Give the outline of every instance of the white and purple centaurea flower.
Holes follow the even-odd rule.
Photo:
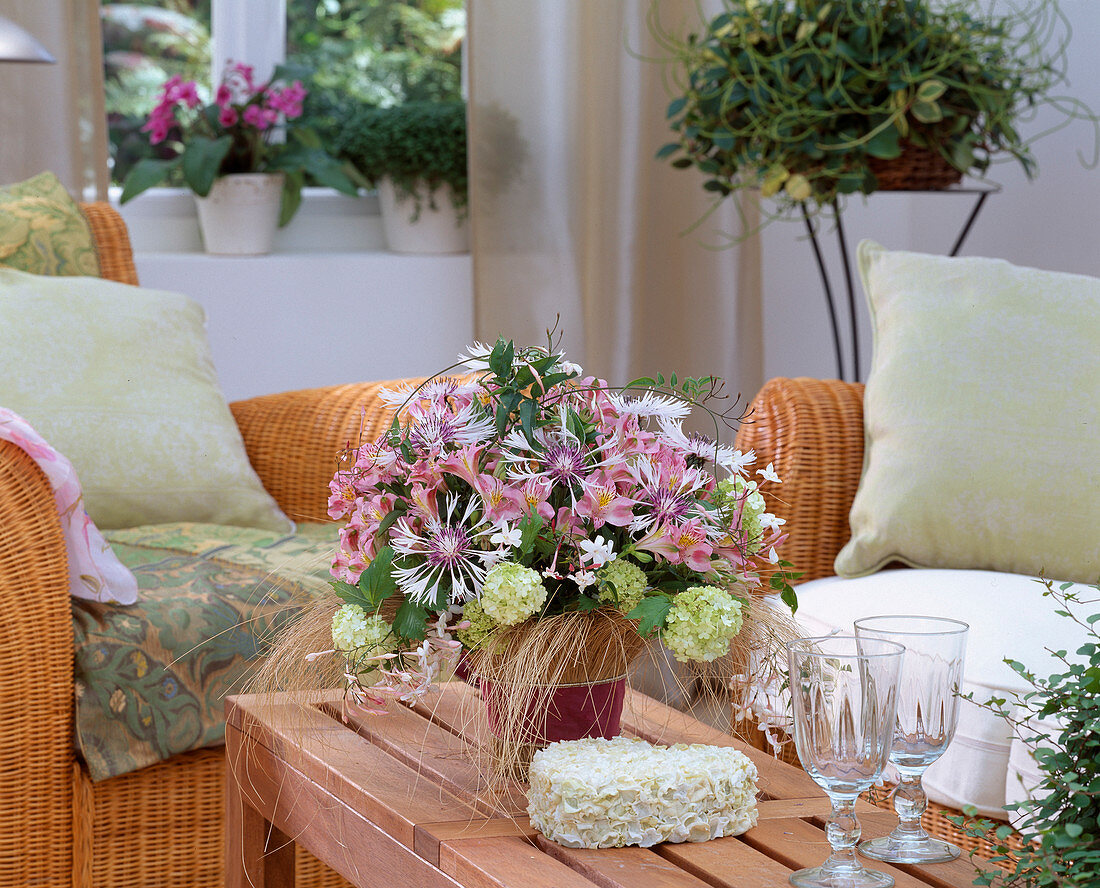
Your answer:
[[[450,601],[455,603],[468,600],[476,596],[483,585],[488,567],[503,555],[492,548],[491,537],[497,528],[482,516],[474,517],[478,503],[476,499],[468,500],[461,515],[457,512],[458,498],[451,494],[447,497],[445,511],[423,513],[418,529],[407,517],[400,518],[394,527],[390,541],[393,548],[402,557],[399,564],[395,561],[393,576],[404,595],[414,603],[429,604],[435,600],[439,583],[446,577],[450,587]]]

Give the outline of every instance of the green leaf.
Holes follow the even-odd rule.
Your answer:
[[[659,630],[664,624],[673,603],[672,596],[664,594],[657,594],[644,597],[639,603],[627,616],[631,619],[639,620],[638,631],[643,637],[649,637]]]
[[[428,611],[423,607],[405,599],[399,607],[392,624],[394,634],[408,641],[420,641],[425,638],[427,631],[427,625]]]
[[[520,416],[523,430],[528,442],[535,446],[537,443],[534,436],[534,421],[535,415],[538,405],[536,401],[525,398],[520,405]]]
[[[930,79],[921,83],[916,92],[916,98],[918,102],[934,103],[946,92],[947,88],[945,84],[941,81],[936,79]]]
[[[536,512],[531,512],[524,517],[520,524],[521,535],[520,546],[521,553],[525,556],[530,554],[542,528],[544,521],[541,515]]]
[[[1076,838],[1082,835],[1084,831],[1083,827],[1077,823],[1067,823],[1064,828],[1065,833],[1071,838]]]
[[[395,554],[392,547],[386,546],[379,551],[360,577],[359,587],[369,603],[369,610],[376,610],[384,600],[397,592],[398,588],[396,583],[392,576],[392,562]]]
[[[282,227],[289,223],[297,211],[301,203],[301,190],[304,184],[304,175],[300,170],[286,173],[281,197],[278,226]]]
[[[661,160],[666,159],[677,151],[681,146],[677,143],[668,143],[659,150],[656,155],[656,159]]]
[[[146,158],[137,162],[126,178],[120,200],[123,204],[139,194],[165,180],[171,171],[180,165],[180,157],[166,160]]]
[[[361,592],[359,588],[342,581],[332,581],[332,584],[335,594],[348,604],[354,604],[362,607],[369,612],[373,609],[368,598]]]
[[[602,602],[597,599],[592,598],[585,595],[580,595],[576,601],[576,609],[578,612],[585,613],[593,611],[597,609],[601,606]]]
[[[666,117],[670,119],[677,116],[683,111],[687,104],[688,100],[687,96],[683,96],[675,99],[670,103],[667,109]]]
[[[866,144],[867,153],[873,157],[887,159],[898,158],[901,154],[901,148],[898,130],[893,126],[887,126],[875,134]]]
[[[926,124],[935,123],[944,119],[943,111],[939,104],[935,102],[928,102],[916,101],[912,107],[912,115],[918,121]]]
[[[189,188],[201,197],[207,196],[220,170],[221,163],[227,155],[232,144],[232,137],[227,135],[215,140],[204,137],[194,137],[187,144],[182,154],[182,173]]]
[[[375,539],[381,539],[397,520],[398,520],[407,513],[407,503],[404,501],[399,501],[391,511],[385,515],[375,533]]]

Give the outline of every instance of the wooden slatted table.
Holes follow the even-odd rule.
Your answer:
[[[755,762],[760,774],[759,825],[742,836],[705,842],[599,850],[566,849],[546,839],[529,827],[523,786],[517,784],[489,797],[475,759],[489,738],[476,690],[453,681],[412,708],[402,707],[389,715],[342,719],[338,692],[307,706],[288,696],[266,700],[243,695],[227,699],[227,885],[231,888],[294,886],[294,843],[302,845],[357,886],[387,888],[514,888],[750,888],[785,885],[792,870],[821,863],[830,853],[823,829],[829,806],[824,793],[802,772],[641,694],[628,692],[622,732],[657,743],[692,742],[741,747]],[[975,868],[966,860],[927,866],[897,866],[868,862],[894,875],[898,888],[959,888],[972,884]],[[886,833],[894,826],[894,815],[860,803],[864,837]]]

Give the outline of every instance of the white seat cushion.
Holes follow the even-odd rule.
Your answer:
[[[1087,640],[1083,628],[1056,613],[1052,600],[1043,598],[1044,586],[1032,577],[989,571],[898,568],[854,579],[828,577],[797,586],[799,603],[796,620],[810,636],[838,630],[851,633],[853,621],[861,617],[892,614],[916,614],[954,618],[970,624],[962,693],[973,691],[977,702],[1030,688],[1004,661],[1006,657],[1020,662],[1042,678],[1059,669],[1049,650],[1066,650],[1072,655]],[[964,700],[955,737],[946,754],[928,769],[922,781],[930,799],[957,809],[971,803],[982,815],[1005,819],[1006,780],[1018,787],[1018,775],[1009,773],[1010,751],[1015,741],[1010,727],[994,715]]]

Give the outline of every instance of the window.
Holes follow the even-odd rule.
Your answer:
[[[226,58],[253,64],[262,72],[281,60],[312,73],[305,113],[323,138],[334,129],[350,103],[391,105],[413,100],[441,100],[461,97],[462,50],[466,22],[463,0],[183,0],[145,0],[141,2],[102,4],[107,105],[113,181],[119,184],[136,161],[165,148],[150,145],[141,129],[165,79],[176,74],[198,82],[209,99],[209,83],[219,78]],[[216,34],[218,51],[214,56],[212,34]]]

